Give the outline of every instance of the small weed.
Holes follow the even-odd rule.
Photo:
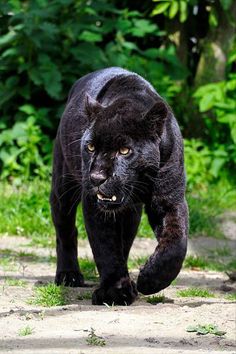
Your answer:
[[[151,304],[154,305],[156,305],[158,303],[164,303],[165,301],[165,296],[163,295],[152,295],[154,296],[150,296],[146,298],[146,301]]]
[[[18,333],[19,336],[24,336],[31,335],[33,332],[33,328],[29,327],[31,326],[27,326],[25,327],[20,329]]]
[[[215,295],[211,292],[207,291],[209,290],[198,288],[187,288],[189,289],[185,289],[177,291],[176,295],[179,297],[202,297],[206,298],[215,297]]]
[[[186,331],[189,332],[196,332],[196,334],[200,335],[213,334],[218,336],[222,336],[226,334],[226,332],[224,331],[220,331],[217,326],[211,324],[201,325],[197,324],[199,325],[191,326],[187,327]]]
[[[58,306],[62,306],[66,304],[67,303],[66,298],[66,291],[65,287],[61,286],[58,286],[52,283],[47,284],[49,285],[44,286],[36,287],[34,296],[30,301],[30,303],[47,307]]]
[[[25,280],[12,278],[8,277],[6,277],[5,280],[5,284],[8,286],[13,286],[24,287],[28,284],[27,283]]]
[[[236,292],[231,294],[230,294],[226,296],[226,298],[227,300],[236,301]]]
[[[86,340],[87,344],[93,346],[105,346],[106,344],[106,343],[105,339],[101,337],[96,335],[95,332],[95,331],[92,327],[88,335],[88,338]]]
[[[92,297],[92,293],[90,292],[83,292],[81,293],[77,296],[78,301],[79,300],[84,300],[91,299]]]

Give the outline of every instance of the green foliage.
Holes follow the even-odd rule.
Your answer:
[[[212,164],[213,168],[212,171],[214,176],[218,175],[220,170],[227,164],[231,163],[236,164],[236,74],[230,74],[227,81],[218,82],[218,83],[204,85],[198,88],[194,95],[198,101],[200,112],[204,113],[203,117],[209,130],[215,129],[215,134],[212,135],[212,143],[214,151],[214,155]],[[228,130],[229,134],[226,134]],[[225,125],[226,131],[224,128]]]
[[[23,176],[27,179],[32,175],[43,177],[48,176],[48,169],[45,164],[49,162],[48,155],[51,150],[51,139],[54,135],[70,87],[79,77],[92,71],[109,66],[120,66],[133,70],[147,78],[157,87],[160,94],[171,100],[180,89],[180,83],[172,81],[183,79],[187,72],[176,56],[175,47],[169,43],[159,45],[166,34],[152,19],[144,18],[139,10],[132,11],[127,8],[122,9],[115,3],[109,3],[105,0],[87,2],[83,0],[79,2],[74,2],[70,0],[59,0],[50,2],[30,0],[26,2],[12,1],[0,4],[1,21],[0,56],[0,101],[1,129],[9,128],[6,134],[1,133],[2,139],[0,146],[2,166],[2,178]],[[50,136],[48,140],[44,134]]]
[[[157,3],[151,13],[153,16],[162,14],[166,17],[171,20],[177,16],[180,23],[186,22],[190,15],[193,11],[194,6],[198,7],[200,3],[198,0],[153,0],[153,2]],[[218,17],[216,9],[217,4],[214,0],[210,2],[206,2],[205,5],[206,9],[209,13],[208,18],[208,22],[210,26],[215,27],[218,25]],[[227,13],[231,5],[233,0],[220,0],[220,3],[224,11]]]
[[[211,324],[208,324],[204,325],[200,325],[188,326],[186,330],[188,332],[196,332],[196,334],[200,335],[213,334],[218,336],[222,336],[226,334],[226,331],[220,331],[216,325]]]
[[[156,15],[163,14],[169,18],[170,19],[172,19],[178,15],[179,15],[179,20],[181,23],[186,21],[188,16],[188,7],[189,5],[193,6],[197,2],[194,0],[152,0],[158,4],[153,8],[152,15]]]
[[[34,108],[30,106],[25,105],[20,108],[20,110],[29,113],[32,109],[32,112],[24,122],[16,122],[11,129],[6,129],[0,130],[0,158],[2,174],[1,175],[2,179],[6,178],[11,179],[18,176],[19,183],[22,179],[29,180],[32,174],[42,178],[48,177],[50,169],[49,163],[50,159],[51,145],[48,138],[42,134],[41,129],[35,123]]]

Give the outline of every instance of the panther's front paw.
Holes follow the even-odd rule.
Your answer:
[[[80,272],[76,271],[62,271],[56,273],[55,282],[56,285],[63,285],[69,287],[83,287],[84,285],[84,280],[83,276]]]
[[[107,288],[101,287],[95,290],[92,296],[92,304],[95,305],[102,305],[105,303],[109,305],[129,305],[134,302],[138,294],[135,283],[128,277],[124,278],[121,278],[114,286]]]

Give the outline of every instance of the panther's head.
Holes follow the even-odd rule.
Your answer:
[[[84,193],[92,197],[102,210],[116,210],[124,207],[132,203],[140,202],[141,195],[147,193],[149,187],[145,181],[144,176],[148,169],[152,172],[152,170],[158,168],[160,159],[160,153],[159,149],[160,139],[168,112],[166,104],[159,98],[154,102],[148,110],[140,103],[127,98],[122,98],[118,99],[109,105],[105,106],[87,95],[86,100],[85,110],[89,120],[89,125],[83,135],[81,142],[82,159],[83,187]]]

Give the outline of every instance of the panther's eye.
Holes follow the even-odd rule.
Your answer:
[[[94,152],[95,150],[95,146],[93,144],[89,143],[87,146],[88,151],[90,152]]]
[[[130,150],[128,147],[122,147],[119,149],[119,153],[122,155],[126,155],[129,154]]]

